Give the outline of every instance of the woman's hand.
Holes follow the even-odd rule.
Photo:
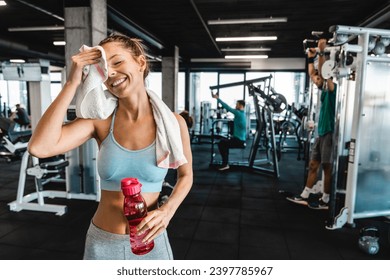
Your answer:
[[[155,239],[159,235],[167,228],[170,221],[174,214],[169,213],[168,209],[164,205],[159,208],[155,210],[148,212],[147,216],[141,221],[137,227],[138,235],[142,235],[145,231],[150,230],[143,240],[143,242],[148,242]]]
[[[67,81],[71,83],[76,83],[74,84],[78,85],[81,83],[82,79],[82,75],[84,66],[98,63],[99,62],[102,55],[101,54],[100,50],[96,49],[90,49],[92,50],[87,50],[74,55],[71,58],[72,63],[70,72]]]

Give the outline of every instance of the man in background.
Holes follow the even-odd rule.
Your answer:
[[[23,108],[20,104],[16,104],[16,110],[11,116],[11,120],[12,120],[19,124],[20,126],[25,128],[29,126],[30,124],[30,119],[25,108]]]
[[[218,144],[219,151],[221,155],[222,159],[222,164],[219,170],[221,171],[226,170],[230,168],[228,164],[229,154],[229,148],[240,148],[245,146],[246,138],[246,125],[245,104],[245,100],[237,100],[235,109],[228,105],[220,99],[218,93],[216,94],[212,94],[212,97],[216,99],[218,103],[222,105],[223,108],[230,112],[234,115],[234,119],[233,134],[231,138],[222,138]]]

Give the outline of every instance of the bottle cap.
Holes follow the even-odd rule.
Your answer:
[[[142,185],[138,180],[137,178],[125,178],[121,180],[121,187],[122,191],[125,196],[129,195],[133,195],[138,193],[141,191],[141,187]]]

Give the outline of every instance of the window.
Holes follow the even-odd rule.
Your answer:
[[[146,80],[146,87],[155,92],[161,99],[162,95],[162,76],[161,72],[150,72]],[[179,72],[178,75],[178,110],[179,112],[183,110],[184,110],[185,104],[185,73],[183,72]]]
[[[62,83],[61,85],[62,77],[62,73],[60,72],[50,72],[50,80],[51,82],[50,87],[51,101],[53,101],[57,96],[61,90],[62,88]]]
[[[27,83],[23,81],[10,81],[0,80],[0,84],[1,106],[1,113],[3,113],[7,116],[9,116],[9,110],[15,111],[15,104],[21,104],[24,108],[28,109],[27,90]]]

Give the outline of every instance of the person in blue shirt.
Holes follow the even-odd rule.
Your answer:
[[[217,99],[218,103],[222,105],[222,107],[233,114],[234,116],[233,134],[231,138],[222,138],[218,144],[219,151],[221,155],[222,159],[222,164],[219,169],[220,171],[229,169],[230,168],[228,164],[229,156],[229,148],[240,148],[245,146],[246,138],[246,125],[245,104],[245,100],[240,100],[236,101],[236,105],[235,109],[231,107],[224,102],[220,99],[218,93],[212,95],[213,98]]]

